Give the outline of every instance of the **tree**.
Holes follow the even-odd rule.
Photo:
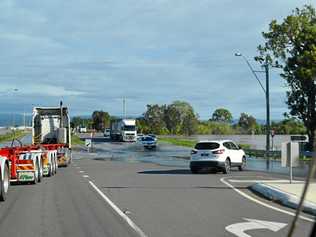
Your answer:
[[[220,108],[215,110],[212,116],[212,119],[211,120],[218,122],[231,123],[233,118],[232,115],[229,110],[228,110],[224,108]]]
[[[110,118],[111,118],[108,112],[98,111],[94,111],[92,115],[92,120],[93,128],[97,130],[98,131],[102,131],[106,128],[110,126]]]
[[[84,118],[77,116],[76,116],[71,119],[71,127],[73,128],[84,127],[91,128],[92,120],[88,118]]]
[[[196,133],[198,126],[198,120],[196,115],[195,115],[193,107],[188,103],[183,101],[174,101],[173,103],[169,105],[165,108],[164,119],[165,122],[168,130],[173,134],[180,134],[191,135],[195,133]]]
[[[241,113],[241,115],[238,122],[238,126],[240,126],[245,132],[250,133],[255,133],[257,125],[256,119],[252,116],[247,114],[248,113]]]
[[[270,24],[268,32],[263,32],[266,43],[258,46],[259,56],[255,59],[262,63],[280,66],[283,70],[282,76],[286,81],[289,90],[287,92],[287,104],[290,111],[290,115],[295,118],[302,120],[306,128],[309,139],[309,149],[313,150],[314,134],[316,127],[316,118],[315,101],[316,89],[315,85],[316,73],[316,18],[315,9],[310,5],[306,5],[301,9],[296,9],[279,24],[275,19]]]
[[[152,133],[159,134],[163,133],[164,132],[161,132],[166,130],[166,125],[164,121],[164,116],[165,106],[160,106],[157,104],[153,105],[147,105],[147,110],[144,114],[144,120],[145,120],[150,132]]]

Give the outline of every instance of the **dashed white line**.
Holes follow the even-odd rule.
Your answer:
[[[80,170],[79,173],[84,173],[85,171]]]
[[[295,216],[295,213],[278,208],[268,204],[256,199],[249,195],[239,190],[225,180],[225,177],[221,178],[220,181],[226,185],[231,188],[239,194],[244,197],[251,201],[252,201],[258,204],[276,211],[292,216]],[[314,219],[309,218],[304,216],[299,216],[299,218],[310,222],[314,222]]]
[[[88,175],[84,175],[81,177],[88,178],[90,177]]]
[[[132,220],[125,214],[121,211],[119,207],[110,200],[95,184],[91,181],[89,181],[89,183],[95,190],[108,204],[109,205],[116,211],[118,215],[122,217],[133,230],[141,237],[147,237],[147,236]]]

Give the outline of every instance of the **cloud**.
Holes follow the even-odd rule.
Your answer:
[[[236,117],[245,110],[257,117],[264,118],[264,97],[252,75],[243,61],[233,56],[237,49],[250,57],[256,54],[256,46],[262,42],[261,31],[266,29],[272,18],[280,19],[290,13],[293,8],[313,1],[290,1],[286,0],[274,1],[241,1],[225,0],[221,1],[143,0],[109,1],[95,0],[60,0],[50,1],[2,0],[0,4],[0,82],[2,87],[19,88],[20,95],[13,102],[11,96],[0,101],[0,106],[10,103],[10,107],[1,107],[19,110],[24,106],[34,103],[55,103],[60,96],[71,106],[73,112],[79,114],[89,114],[95,109],[102,109],[114,114],[121,114],[121,100],[123,96],[127,98],[129,114],[143,114],[146,104],[152,103],[169,103],[177,99],[189,100],[202,118],[207,118],[217,106],[229,107]],[[272,113],[275,118],[280,118],[286,109],[284,81],[276,73],[271,74]]]

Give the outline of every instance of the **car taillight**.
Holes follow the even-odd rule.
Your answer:
[[[225,149],[221,149],[219,150],[214,151],[211,153],[216,154],[223,154],[225,151]]]
[[[191,150],[191,155],[196,154],[198,152],[195,150]]]

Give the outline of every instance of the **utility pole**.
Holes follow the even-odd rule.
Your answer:
[[[123,118],[127,119],[126,118],[126,100],[124,96],[123,98]]]
[[[257,71],[253,69],[247,58],[240,53],[235,53],[235,56],[242,57],[245,61],[253,74],[258,82],[262,89],[265,94],[266,104],[266,149],[265,153],[266,165],[266,169],[269,170],[270,168],[270,159],[269,155],[270,151],[270,108],[269,89],[269,65],[267,61],[267,58],[263,66],[265,70],[263,70]],[[263,85],[259,79],[259,78],[256,73],[265,73],[266,77],[266,83],[265,88]]]
[[[265,67],[266,81],[266,85],[265,89],[266,93],[266,152],[265,156],[266,160],[266,167],[268,171],[270,167],[270,155],[269,157],[270,149],[270,108],[269,89],[269,66],[267,62],[265,62],[264,69]]]

